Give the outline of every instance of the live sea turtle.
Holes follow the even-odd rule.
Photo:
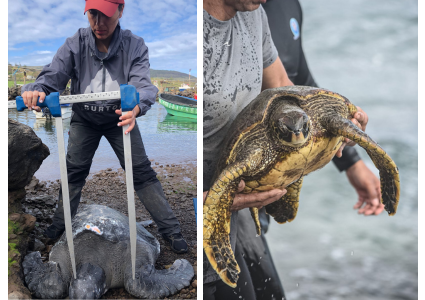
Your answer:
[[[279,223],[291,222],[296,217],[303,177],[329,163],[342,144],[345,138],[349,138],[365,149],[380,173],[382,202],[390,216],[396,213],[399,197],[399,176],[397,166],[381,147],[365,133],[350,121],[357,109],[348,99],[336,93],[323,89],[299,86],[292,86],[265,90],[241,111],[231,125],[212,185],[208,192],[203,208],[203,247],[206,255],[213,268],[225,283],[235,288],[240,270],[234,257],[229,238],[231,214],[230,210],[239,182],[244,179],[246,185],[242,193],[253,193],[271,190],[277,188],[286,188],[287,192],[280,200],[266,206],[266,212]],[[258,236],[261,232],[257,208],[250,208]]]
[[[23,263],[24,274],[26,283],[29,289],[37,298],[50,299],[64,298],[69,295],[69,299],[98,299],[110,288],[124,287],[133,296],[140,298],[158,299],[172,294],[189,285],[194,273],[193,268],[187,260],[183,259],[176,260],[170,268],[162,270],[155,270],[155,264],[160,252],[159,242],[138,222],[137,227],[136,272],[134,281],[132,274],[128,217],[108,207],[100,205],[87,205],[81,207],[72,221],[72,226],[77,272],[77,280],[72,275],[72,270],[65,232],[51,250],[48,263],[43,263],[39,252],[33,252],[26,256]]]

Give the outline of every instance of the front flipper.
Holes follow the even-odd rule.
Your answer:
[[[22,264],[24,273],[25,281],[31,293],[35,295],[37,298],[44,299],[64,299],[68,294],[68,285],[62,278],[59,264],[53,262],[43,263],[41,257],[40,252],[36,251],[26,255]]]
[[[301,177],[298,181],[294,182],[286,187],[287,193],[280,199],[266,206],[266,212],[274,218],[277,223],[281,224],[285,223],[290,222],[296,218],[297,212],[299,204],[299,198],[301,187],[302,187],[303,177]]]
[[[330,118],[327,118],[321,121],[322,125],[333,134],[342,136],[350,139],[366,150],[380,174],[381,190],[382,195],[381,202],[385,205],[385,209],[390,215],[394,215],[396,212],[399,200],[400,188],[399,171],[395,163],[385,151],[365,133],[356,126],[349,120],[341,117],[340,117],[334,117]]]
[[[158,299],[166,297],[173,294],[182,289],[190,285],[190,282],[194,275],[194,270],[190,263],[184,259],[174,261],[174,263],[170,268],[162,270],[156,270],[153,265],[143,265],[141,269],[136,271],[136,276],[134,281],[132,278],[132,273],[131,264],[128,265],[124,274],[124,288],[132,295],[139,298]]]
[[[236,287],[236,284],[240,270],[231,247],[229,235],[230,231],[230,220],[231,214],[230,209],[242,174],[246,173],[248,166],[240,163],[227,166],[224,170],[218,177],[211,188],[208,192],[203,208],[203,245],[204,251],[211,265],[225,283],[232,287]]]

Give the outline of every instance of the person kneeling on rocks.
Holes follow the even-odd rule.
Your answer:
[[[140,96],[140,104],[123,116],[120,107],[120,99],[73,104],[67,154],[66,158],[71,210],[71,217],[75,215],[80,201],[81,191],[89,173],[93,157],[103,135],[108,140],[117,156],[122,167],[125,168],[122,125],[130,125],[125,134],[131,133],[131,144],[134,184],[137,195],[151,215],[164,239],[170,244],[173,251],[177,253],[187,252],[188,246],[181,233],[180,225],[164,195],[163,190],[146,154],[136,119],[146,113],[154,102],[158,90],[151,82],[149,74],[149,65],[148,49],[143,39],[120,27],[119,20],[122,16],[124,8],[124,0],[86,0],[85,10],[91,27],[81,28],[60,47],[50,64],[45,66],[35,82],[23,86],[21,91],[25,105],[30,109],[41,110],[36,104],[39,96],[42,103],[48,93],[63,91],[71,78],[71,94],[86,94],[119,90],[120,84],[129,84],[135,86]],[[65,229],[62,193],[60,189],[58,205],[53,220],[53,224],[43,233],[49,241],[58,239]]]

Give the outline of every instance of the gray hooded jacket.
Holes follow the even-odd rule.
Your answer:
[[[23,86],[20,92],[29,91],[36,91],[48,93],[55,92],[63,92],[71,78],[71,94],[83,94],[112,91],[118,91],[120,84],[127,84],[134,85],[139,93],[140,101],[140,116],[145,114],[154,103],[158,90],[151,82],[149,72],[149,65],[148,49],[142,38],[135,35],[128,30],[121,30],[119,23],[115,30],[107,53],[100,53],[95,44],[95,38],[90,27],[86,28],[80,28],[74,36],[67,38],[64,44],[58,50],[51,63],[45,66],[35,82]],[[101,125],[119,121],[119,117],[114,111],[120,108],[120,99],[73,104],[73,111],[86,120],[97,125]]]

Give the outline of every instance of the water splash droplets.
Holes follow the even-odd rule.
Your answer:
[[[354,254],[354,251],[351,251],[351,256],[355,255]]]
[[[297,283],[296,286],[299,287],[299,283]]]
[[[250,266],[251,266],[252,268],[253,264],[252,262]]]

